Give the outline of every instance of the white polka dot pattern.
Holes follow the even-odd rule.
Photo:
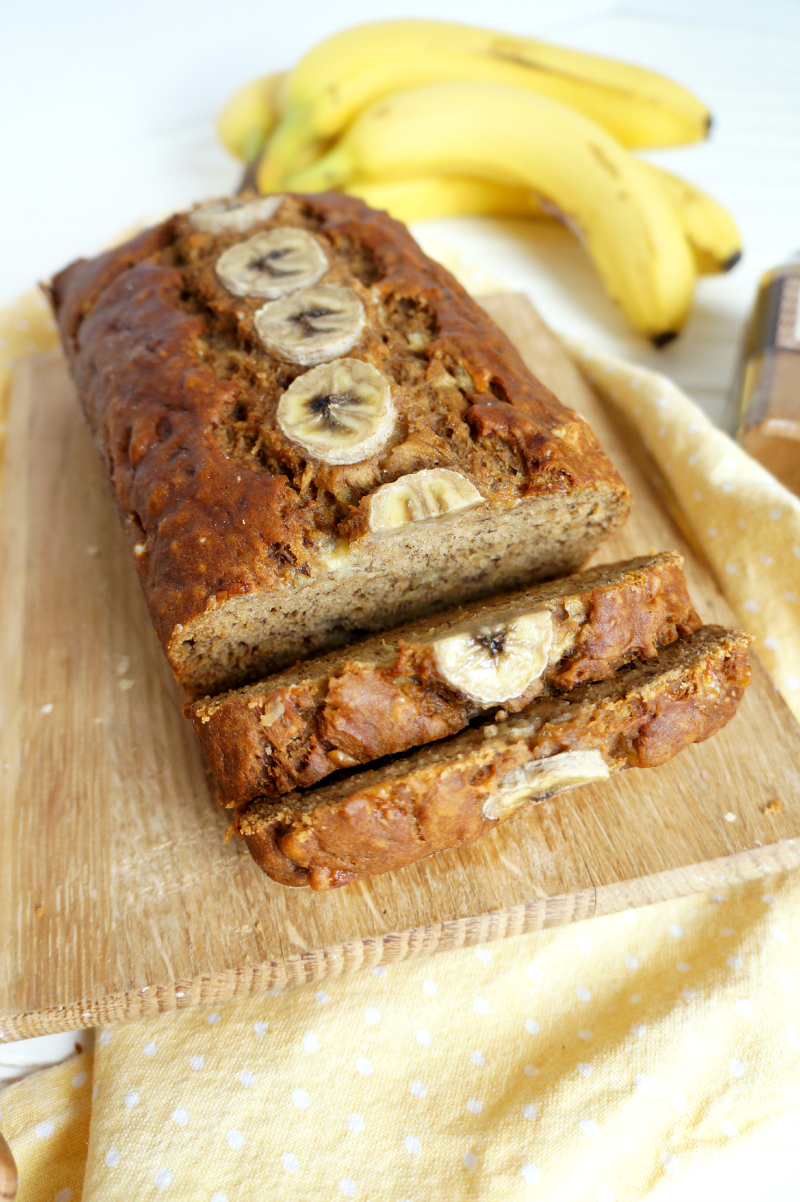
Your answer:
[[[462,1196],[529,1196],[548,1202],[647,1196],[665,1176],[681,1177],[699,1150],[733,1143],[752,1129],[752,1109],[763,1115],[800,1104],[800,1025],[795,1017],[800,984],[794,957],[800,942],[800,912],[791,875],[717,894],[686,899],[496,943],[488,960],[467,949],[391,966],[391,981],[368,971],[328,981],[323,1004],[314,986],[220,1004],[213,1024],[203,1010],[185,1010],[119,1026],[96,1051],[94,1073],[82,1065],[64,1071],[67,1096],[88,1098],[95,1084],[101,1093],[92,1115],[94,1159],[87,1169],[85,1202],[121,1202],[135,1196],[174,1196],[192,1202],[240,1196],[240,1182],[257,1179],[263,1194],[281,1202],[307,1197],[385,1197],[386,1168],[401,1185],[386,1202],[448,1202]],[[62,1109],[56,1099],[29,1127],[41,1149],[58,1138]],[[697,984],[676,966],[675,946],[690,949]],[[48,1200],[59,1190],[75,1184],[55,1180]],[[760,966],[771,955],[769,981]],[[636,993],[624,985],[635,973]]]

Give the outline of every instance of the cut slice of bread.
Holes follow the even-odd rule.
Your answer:
[[[672,643],[651,660],[622,667],[610,680],[585,684],[559,696],[537,698],[507,721],[483,720],[454,737],[387,760],[366,770],[352,769],[323,786],[253,803],[237,818],[236,826],[257,863],[273,879],[286,885],[326,889],[399,868],[444,849],[470,843],[529,803],[626,768],[660,765],[690,744],[708,738],[732,718],[750,677],[747,653],[749,634],[708,625]]]
[[[537,695],[608,677],[625,661],[654,657],[660,647],[701,626],[692,607],[678,553],[665,553],[610,565],[468,605],[432,621],[417,623],[307,662],[255,684],[185,707],[219,787],[220,803],[238,809],[259,796],[277,795],[313,784],[340,768],[367,763],[459,732],[480,713],[501,707],[509,713],[519,711]],[[527,615],[533,619],[533,628],[515,641],[507,637]],[[483,652],[477,640],[492,636]]]

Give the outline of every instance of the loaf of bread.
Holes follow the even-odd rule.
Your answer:
[[[691,743],[707,739],[732,718],[750,677],[747,653],[750,635],[708,625],[673,642],[652,659],[620,668],[611,679],[579,686],[559,696],[540,697],[504,721],[486,719],[451,738],[387,760],[367,770],[352,769],[320,787],[253,802],[238,816],[237,827],[255,860],[270,877],[285,885],[326,889],[398,868],[442,850],[474,841],[529,802],[546,799],[567,788],[604,779],[618,770],[662,764]]]
[[[332,193],[209,203],[173,218],[91,261],[78,260],[55,277],[49,290],[76,387],[109,475],[153,620],[175,676],[192,698],[216,694],[358,637],[473,599],[573,571],[628,514],[629,495],[584,420],[566,408],[526,369],[514,348],[448,273],[424,255],[401,224],[351,198]]]
[[[401,628],[303,663],[263,681],[185,706],[218,784],[221,804],[238,808],[260,796],[276,795],[315,783],[340,768],[362,764],[457,733],[483,711],[500,707],[513,714],[542,692],[569,689],[587,681],[608,678],[624,662],[654,656],[660,648],[701,625],[690,601],[679,554],[666,553],[602,567],[469,605],[422,624]]]

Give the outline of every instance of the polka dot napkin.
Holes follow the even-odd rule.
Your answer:
[[[173,1197],[184,1202],[358,1198],[375,1202],[532,1199],[548,1202],[624,1202],[657,1197],[677,1177],[800,1102],[800,876],[789,874],[711,895],[698,895],[472,949],[462,949],[276,994],[157,1016],[99,1031],[95,1051],[33,1076],[0,1094],[0,1125],[22,1171],[19,1202],[112,1202]],[[689,400],[663,377],[569,346],[595,387],[637,423],[736,612],[796,713],[800,714],[800,502],[707,421]],[[0,317],[0,388],[6,386],[14,356],[56,345],[52,324],[40,301],[31,295]]]

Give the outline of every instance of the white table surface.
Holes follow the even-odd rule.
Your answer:
[[[602,0],[493,0],[431,0],[414,7],[385,0],[306,0],[302,5],[250,0],[221,4],[206,0],[145,0],[125,6],[102,0],[4,0],[0,76],[0,144],[4,169],[0,200],[0,306],[79,255],[93,253],[126,226],[234,188],[241,169],[216,142],[212,119],[224,100],[242,81],[292,63],[309,46],[337,28],[363,20],[418,15],[486,24],[633,61],[668,73],[705,99],[716,117],[710,141],[701,145],[655,153],[649,157],[711,191],[733,211],[742,232],[746,255],[732,273],[699,281],[693,313],[680,340],[658,353],[631,333],[602,290],[582,250],[566,230],[540,223],[465,218],[426,223],[414,230],[427,249],[458,256],[499,286],[526,292],[552,327],[669,374],[717,421],[729,421],[728,396],[742,331],[761,274],[800,248],[800,2],[787,0],[629,0],[624,9]],[[688,1177],[664,1182],[660,1202],[800,1202],[800,1115],[788,1113],[765,1132]],[[75,1036],[71,1034],[0,1047],[0,1082],[72,1053]]]

